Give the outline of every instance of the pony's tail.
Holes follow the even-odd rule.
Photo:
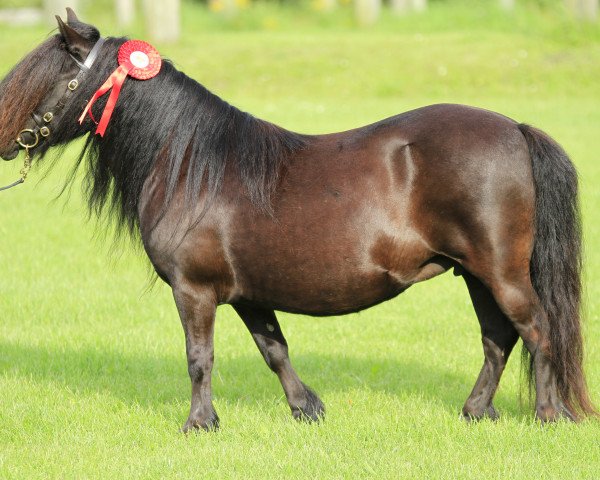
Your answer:
[[[557,376],[558,393],[566,407],[576,416],[598,415],[590,399],[583,370],[583,346],[581,330],[581,285],[582,251],[581,230],[578,197],[578,179],[575,167],[563,149],[545,133],[528,125],[520,124],[519,128],[526,140],[531,158],[535,191],[535,240],[530,266],[531,280],[547,316],[551,361]],[[527,370],[531,385],[532,365]]]

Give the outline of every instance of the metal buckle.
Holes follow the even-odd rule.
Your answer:
[[[45,138],[49,136],[50,134],[51,133],[49,128],[45,126],[44,126],[40,128],[39,132],[41,136]]]
[[[43,118],[44,122],[49,123],[53,120],[54,116],[52,112],[48,112],[44,114]]]
[[[37,132],[31,129],[25,129],[20,131],[16,139],[16,142],[23,148],[27,149],[31,149],[35,147],[39,144],[39,136]],[[30,144],[25,144],[23,138],[20,136],[24,133],[28,133],[34,136],[36,138],[35,139],[34,143]]]
[[[79,84],[78,80],[76,79],[74,79],[70,81],[68,85],[68,89],[72,91],[76,90]]]

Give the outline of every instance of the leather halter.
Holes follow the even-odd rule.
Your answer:
[[[36,127],[29,129],[24,129],[20,131],[16,140],[20,148],[31,149],[35,147],[41,142],[45,141],[51,134],[50,126],[52,122],[56,122],[71,95],[79,86],[81,82],[95,62],[102,47],[105,42],[104,38],[100,37],[91,50],[83,63],[70,53],[68,54],[79,67],[77,75],[68,83],[67,88],[64,94],[53,108],[41,115],[33,111],[31,115]],[[30,139],[24,138],[24,135],[30,136]]]
[[[79,66],[79,70],[75,78],[70,81],[67,86],[67,90],[54,107],[46,112],[41,116],[34,111],[31,116],[35,123],[35,127],[31,129],[24,129],[20,131],[15,141],[19,145],[19,149],[25,149],[25,158],[24,165],[20,172],[21,178],[9,185],[0,188],[0,191],[8,190],[24,182],[31,166],[30,150],[36,147],[42,142],[46,140],[51,134],[50,124],[57,121],[72,94],[78,87],[98,57],[100,50],[105,42],[104,38],[100,37],[91,50],[83,63],[70,53],[69,55],[75,63]],[[31,138],[25,138],[25,135]]]

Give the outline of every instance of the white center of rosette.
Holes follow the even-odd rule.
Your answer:
[[[147,54],[143,52],[139,51],[134,51],[130,56],[130,60],[133,66],[137,68],[143,69],[149,66],[150,60]]]

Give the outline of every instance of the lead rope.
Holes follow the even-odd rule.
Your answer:
[[[4,191],[12,188],[23,183],[24,183],[31,168],[31,157],[29,151],[30,149],[35,147],[39,142],[39,137],[37,133],[31,130],[27,129],[20,132],[18,137],[17,137],[16,141],[25,151],[25,157],[23,166],[20,172],[21,178],[9,185],[2,187],[0,187],[0,191]],[[35,140],[33,144],[25,144],[21,136],[22,133],[31,133],[35,135]]]
[[[7,190],[25,182],[28,174],[31,167],[31,158],[29,152],[29,148],[26,148],[25,151],[26,153],[23,167],[20,171],[21,178],[13,183],[4,187],[0,187],[0,191]]]

